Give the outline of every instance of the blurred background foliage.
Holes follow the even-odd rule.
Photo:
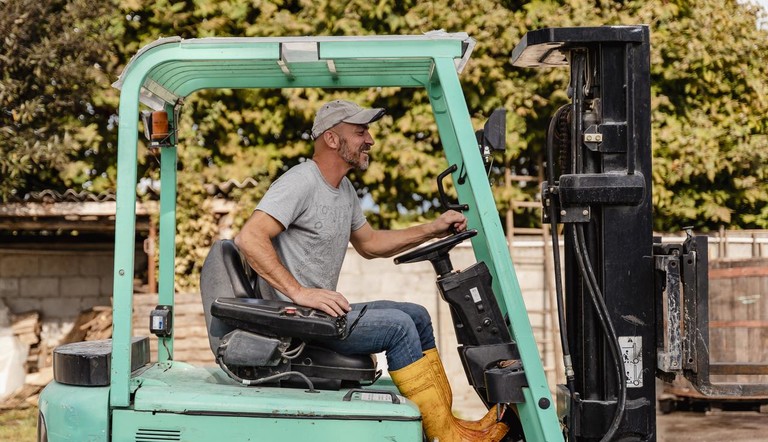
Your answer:
[[[20,200],[30,191],[46,189],[100,192],[115,191],[118,92],[110,86],[132,55],[157,38],[178,35],[182,37],[419,34],[436,29],[467,33],[478,41],[472,57],[460,78],[475,129],[480,128],[493,108],[507,108],[507,152],[495,158],[491,178],[500,216],[505,216],[512,200],[535,200],[537,185],[505,185],[504,173],[539,176],[548,118],[566,101],[567,69],[518,69],[510,66],[510,52],[528,30],[544,27],[648,24],[651,30],[654,229],[672,232],[687,224],[704,231],[719,228],[768,228],[768,29],[757,27],[765,12],[747,3],[732,0],[566,1],[416,0],[111,0],[92,3],[86,0],[0,0],[0,76],[0,197],[3,201]],[[193,285],[217,222],[205,209],[211,200],[203,184],[253,177],[259,186],[229,193],[237,202],[236,226],[244,222],[272,179],[312,153],[308,134],[316,107],[330,99],[347,98],[365,105],[387,107],[388,115],[373,127],[376,144],[369,172],[351,175],[369,210],[369,222],[378,227],[395,227],[432,217],[438,209],[435,178],[446,166],[428,99],[423,90],[385,88],[360,90],[321,90],[313,89],[200,91],[187,99],[181,115],[177,273],[184,276],[180,289]],[[145,181],[159,178],[157,155],[142,145],[139,174]],[[528,227],[540,223],[535,210],[515,213],[515,226]]]

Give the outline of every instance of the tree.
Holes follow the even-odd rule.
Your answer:
[[[114,100],[108,99],[111,94],[102,92],[110,87],[107,73],[114,70],[118,61],[107,43],[115,36],[109,33],[108,17],[113,10],[108,2],[90,2],[83,0],[54,0],[43,2],[28,0],[0,0],[0,33],[5,37],[0,49],[0,153],[0,202],[15,196],[20,198],[29,190],[54,187],[86,187],[95,180],[103,179],[100,174],[114,163],[114,142],[104,135],[116,128]]]
[[[737,226],[745,228],[768,228],[768,121],[765,117],[768,113],[768,31],[756,27],[757,8],[737,2],[703,1],[693,5],[686,1],[669,2],[652,15],[644,7],[640,12],[655,22],[652,82],[653,86],[654,186],[655,227],[662,230],[678,229],[684,225],[693,225],[698,229],[714,229],[719,225]]]

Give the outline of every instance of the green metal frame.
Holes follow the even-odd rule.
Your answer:
[[[384,86],[425,87],[428,91],[447,160],[465,172],[468,178],[463,184],[456,184],[459,200],[471,208],[466,213],[470,226],[480,233],[472,240],[476,258],[487,263],[493,277],[493,287],[502,311],[509,314],[512,335],[518,344],[529,387],[524,390],[526,402],[518,406],[528,441],[562,441],[560,427],[492,194],[480,156],[458,75],[475,42],[465,34],[443,34],[421,36],[252,38],[164,39],[145,47],[133,58],[116,84],[121,90],[119,113],[118,174],[115,255],[113,348],[111,366],[110,405],[117,409],[131,406],[130,350],[133,286],[139,102],[144,102],[173,116],[177,100],[198,90],[210,88],[355,88]],[[174,134],[173,147],[162,148],[161,169],[159,304],[173,305],[176,212],[176,140]],[[159,346],[159,360],[166,365],[173,355],[173,337],[168,337]]]

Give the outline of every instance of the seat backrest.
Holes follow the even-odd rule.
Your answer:
[[[238,298],[261,298],[256,283],[256,274],[249,265],[246,260],[232,240],[220,240],[221,248],[221,258],[227,274],[231,282],[234,296]]]
[[[216,298],[261,298],[255,283],[256,275],[247,263],[232,240],[219,240],[212,245],[201,270],[200,283],[201,296],[208,333],[210,347],[215,356],[222,338],[235,329],[217,318],[211,315],[211,306]]]

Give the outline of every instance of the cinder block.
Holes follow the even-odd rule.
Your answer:
[[[108,306],[112,306],[113,301],[111,296],[99,296],[97,305]],[[202,305],[201,308],[202,310]]]
[[[79,273],[79,268],[78,257],[74,255],[41,255],[39,259],[40,269],[40,275],[45,276],[77,276]]]
[[[355,274],[360,274],[364,272],[365,264],[368,261],[358,255],[354,248],[349,247],[346,253],[344,262],[342,266],[341,273],[350,275]]]
[[[394,263],[392,259],[388,259],[379,258],[367,260],[359,256],[356,258],[360,260],[360,273],[363,275],[390,273],[399,273],[400,269]]]
[[[400,301],[409,301],[420,300],[425,298],[434,296],[435,288],[435,283],[434,279],[422,274],[408,273],[410,274],[392,275],[382,275],[380,283],[382,296],[386,296],[386,299],[390,299]]]
[[[337,290],[341,293],[351,302],[361,302],[368,299],[369,294],[373,291],[369,283],[364,281],[359,275],[355,274],[341,273],[337,286]]]
[[[75,296],[79,297],[86,296],[98,296],[100,293],[100,278],[93,276],[89,277],[81,276],[76,277],[67,277],[61,278],[61,297],[70,297]]]
[[[541,291],[544,286],[544,277],[543,272],[539,269],[534,268],[530,266],[521,266],[516,268],[516,272],[519,284],[523,292],[532,291]]]
[[[112,296],[114,285],[114,279],[112,274],[100,277],[100,295],[110,297]]]
[[[452,262],[454,269],[462,270],[477,262],[473,249],[469,245],[469,241],[458,245],[450,251],[451,262]],[[434,274],[431,264],[425,263],[430,270]]]
[[[3,299],[6,304],[13,314],[19,314],[31,311],[41,311],[41,300],[38,298],[16,297],[7,297]]]
[[[74,300],[67,297],[57,297],[53,298],[46,298],[41,300],[41,310],[43,315],[47,318],[74,318],[81,313],[81,306],[79,300]]]
[[[16,254],[10,254],[0,258],[0,276],[7,277],[33,276],[38,274],[38,258],[35,256]]]
[[[91,254],[84,255],[79,258],[79,271],[80,275],[89,276],[99,276],[110,275],[113,273],[114,261],[113,255],[109,253],[100,252]]]
[[[24,277],[19,280],[20,284],[19,295],[25,297],[55,297],[59,296],[59,278],[53,277]]]
[[[99,296],[89,296],[80,298],[80,310],[84,311],[96,306],[111,306],[111,298],[107,297]]]
[[[17,278],[0,278],[0,297],[13,297],[19,295],[19,282]]]

